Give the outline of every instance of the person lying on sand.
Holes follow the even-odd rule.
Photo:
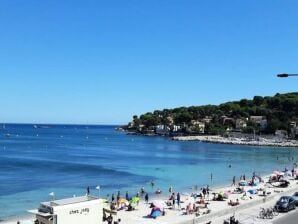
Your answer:
[[[238,187],[231,193],[236,194],[241,194],[245,192],[243,187],[241,188],[242,187]]]
[[[232,206],[236,206],[240,204],[238,199],[235,200],[237,201],[233,201],[231,200],[227,203]]]

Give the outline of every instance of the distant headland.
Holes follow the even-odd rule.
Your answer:
[[[234,144],[261,145],[276,146],[291,146],[298,147],[298,91],[293,93],[277,94],[273,96],[254,96],[252,100],[246,99],[242,99],[238,101],[228,102],[217,105],[210,105],[182,107],[171,109],[156,110],[153,112],[148,112],[139,116],[134,115],[132,121],[125,125],[117,129],[126,131],[130,134],[167,136],[172,137],[176,140],[197,140],[207,142]],[[221,136],[215,139],[208,136]],[[228,141],[227,139],[233,139],[233,141]]]

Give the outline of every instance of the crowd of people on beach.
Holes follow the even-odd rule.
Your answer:
[[[199,215],[200,209],[208,209],[208,206],[210,198],[210,189],[208,185],[199,190],[197,185],[193,187],[195,192],[190,195],[190,198],[194,198],[194,201],[190,202],[187,202],[183,208],[181,207],[181,203],[186,203],[186,201],[182,201],[182,197],[180,192],[175,192],[174,188],[171,185],[168,190],[169,196],[164,202],[163,206],[161,200],[154,200],[149,204],[149,193],[145,191],[144,185],[141,187],[139,191],[134,194],[131,198],[127,190],[125,193],[125,197],[122,197],[119,190],[115,198],[114,192],[111,196],[108,201],[110,210],[115,212],[123,210],[127,211],[131,211],[135,210],[138,205],[140,200],[144,200],[144,202],[152,209],[148,217],[155,218],[162,215],[166,215],[165,209],[180,210],[184,210],[183,214],[187,215],[194,214]],[[155,185],[154,181],[151,181],[150,184],[155,196],[153,196],[153,199],[159,199],[159,196],[163,193],[158,187],[155,191],[153,190]],[[112,217],[110,214],[105,220],[110,224]],[[206,214],[209,212],[207,210]],[[113,222],[115,224],[118,222]],[[200,193],[197,192],[200,191]]]
[[[233,175],[231,186],[223,190],[211,190],[208,184],[200,188],[198,185],[193,186],[191,194],[175,191],[173,186],[168,187],[168,192],[164,192],[159,188],[158,188],[153,180],[149,183],[148,190],[143,185],[137,193],[131,194],[127,191],[123,194],[119,191],[115,194],[108,195],[104,202],[108,205],[108,209],[104,209],[104,214],[103,221],[109,224],[122,224],[122,217],[120,218],[116,216],[117,212],[124,211],[130,212],[138,209],[139,204],[141,200],[145,203],[141,206],[148,205],[148,209],[147,218],[156,218],[160,216],[165,216],[169,210],[175,211],[182,215],[193,215],[196,217],[208,214],[211,212],[212,205],[226,201],[226,205],[231,207],[238,206],[248,200],[254,199],[257,196],[261,196],[265,198],[273,192],[267,190],[266,184],[274,188],[279,187],[286,188],[289,184],[288,177],[294,179],[298,179],[298,170],[293,167],[290,171],[287,167],[282,171],[274,171],[270,176],[266,178],[266,181],[255,172],[254,171],[249,179],[245,174],[240,175],[240,179]],[[90,188],[87,186],[87,195],[90,195]],[[233,198],[229,196],[234,195]]]
[[[143,200],[151,210],[147,217],[155,218],[166,215],[166,210],[170,209],[180,211],[185,215],[195,215],[195,217],[210,213],[209,205],[215,201],[226,201],[228,206],[238,206],[241,204],[240,200],[243,201],[253,199],[254,195],[260,195],[267,196],[268,193],[265,188],[254,188],[265,181],[255,172],[252,172],[251,178],[247,178],[246,174],[242,174],[239,179],[234,176],[232,178],[232,185],[233,189],[225,192],[221,191],[218,192],[212,191],[208,185],[200,188],[196,185],[193,188],[193,193],[186,195],[184,193],[182,198],[181,192],[175,192],[174,188],[171,185],[168,190],[168,197],[161,199],[160,194],[166,195],[159,188],[155,188],[154,180],[150,182],[151,188],[151,194],[146,191],[145,187],[141,187],[139,191],[130,197],[127,190],[123,199],[119,190],[116,197],[113,193],[109,201],[111,210],[116,211],[124,210],[129,211],[135,210],[138,205],[140,200]],[[233,197],[233,199],[229,198],[230,193],[240,195],[237,198]],[[290,171],[293,177],[297,174],[294,168]],[[156,199],[161,202],[155,203]],[[271,176],[268,182],[272,181]],[[284,172],[289,172],[286,168]],[[252,189],[247,190],[250,186]],[[279,176],[277,180],[281,180]],[[150,200],[149,196],[153,198]],[[160,204],[164,202],[164,205]],[[120,223],[119,221],[115,223]]]

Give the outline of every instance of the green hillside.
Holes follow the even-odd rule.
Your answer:
[[[182,107],[171,109],[164,109],[146,113],[139,116],[135,115],[130,123],[124,127],[127,130],[138,132],[142,134],[157,133],[172,134],[176,132],[184,135],[191,134],[223,134],[228,131],[235,131],[247,133],[254,133],[274,134],[276,130],[285,130],[291,136],[295,136],[296,126],[298,119],[298,91],[292,93],[280,94],[270,97],[255,96],[253,99],[242,99],[238,101],[228,102],[218,105],[208,105],[200,106]]]

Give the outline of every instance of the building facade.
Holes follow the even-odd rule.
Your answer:
[[[81,224],[85,223],[92,224],[103,224],[103,203],[101,199],[89,196],[83,196],[81,197],[75,197],[66,199],[58,200],[47,202],[42,202],[39,208],[35,210],[31,210],[28,212],[35,214],[36,218],[35,224]]]

